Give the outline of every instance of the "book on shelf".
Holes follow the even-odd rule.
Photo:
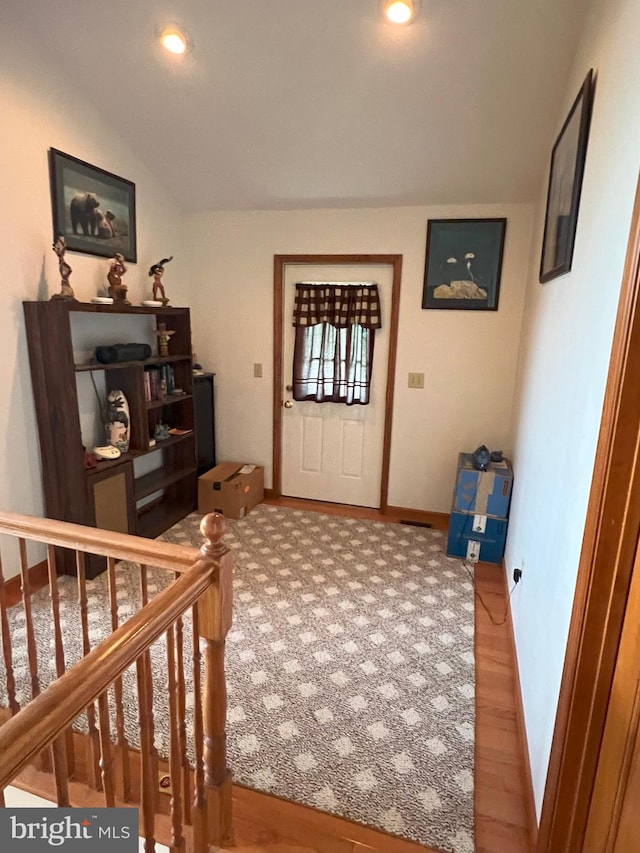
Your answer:
[[[166,364],[160,365],[149,365],[145,367],[145,398],[147,402],[154,400],[161,400],[168,395],[172,394],[175,388],[175,372],[173,366]]]

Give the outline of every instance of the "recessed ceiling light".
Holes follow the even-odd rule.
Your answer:
[[[165,49],[174,54],[181,55],[187,52],[190,47],[190,42],[188,37],[181,29],[174,25],[170,25],[161,31],[160,40]]]
[[[392,23],[401,25],[411,23],[415,17],[417,10],[417,0],[386,0],[383,4],[383,12],[387,20]]]

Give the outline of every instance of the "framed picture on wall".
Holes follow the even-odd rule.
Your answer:
[[[428,221],[422,308],[476,310],[497,310],[506,226],[506,218],[490,219],[456,219]]]
[[[544,283],[571,270],[579,206],[586,154],[593,97],[593,71],[590,70],[566,119],[552,150],[539,281]]]
[[[52,148],[49,152],[49,161],[53,224],[53,241],[63,234],[69,250],[111,258],[118,251],[129,261],[137,262],[135,192],[135,184],[125,179]]]

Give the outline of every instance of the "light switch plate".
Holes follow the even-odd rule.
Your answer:
[[[416,389],[424,389],[424,373],[408,373],[408,387]]]
[[[262,378],[263,376],[263,365],[260,363],[254,363],[254,378]]]

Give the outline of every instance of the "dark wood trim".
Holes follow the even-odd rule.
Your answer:
[[[396,523],[414,523],[418,525],[427,526],[437,530],[448,531],[449,515],[445,513],[439,513],[393,506],[389,506],[383,511],[376,508],[362,507],[303,498],[296,498],[285,496],[276,496],[272,490],[265,490],[264,502],[273,505],[346,516],[357,518]]]
[[[28,568],[30,589],[32,594],[36,592],[40,589],[48,585],[48,565],[46,559]],[[8,579],[5,584],[6,600],[7,607],[12,607],[21,601],[21,575],[19,574]]]
[[[402,268],[402,254],[362,254],[328,255],[305,254],[301,255],[274,255],[274,295],[273,318],[274,327],[273,404],[273,438],[272,493],[275,498],[282,495],[282,430],[283,330],[283,301],[284,269],[287,264],[388,264],[393,267],[391,311],[390,317],[384,428],[380,493],[380,508],[383,512],[387,508],[395,374],[396,363],[400,292]]]
[[[509,580],[506,572],[506,568],[503,561],[501,568],[505,601],[508,602],[507,615],[508,640],[510,647],[510,655],[513,661],[513,674],[516,723],[520,744],[522,779],[522,788],[525,804],[530,845],[530,850],[535,850],[538,833],[538,825],[528,743],[520,677],[512,615],[511,602],[509,591]]]
[[[402,269],[402,255],[397,255],[392,263],[393,269],[392,297],[388,359],[387,383],[385,403],[385,416],[382,461],[380,505],[381,512],[386,512],[388,505],[388,498],[393,410],[395,383],[395,371],[397,355],[397,344],[399,320],[399,305]]]
[[[435,529],[443,531],[448,531],[449,523],[449,514],[445,513],[428,511],[389,505],[383,511],[385,516],[389,516],[392,520],[396,520],[402,522],[413,522],[423,525],[428,525]]]
[[[274,497],[280,497],[282,493],[282,399],[283,377],[283,296],[285,256],[274,255],[274,280],[273,333],[274,345],[273,362],[272,421],[273,450],[272,455],[272,493]]]
[[[576,853],[583,850],[583,843],[630,582],[640,522],[640,398],[637,392],[637,378],[640,374],[640,312],[638,308],[640,285],[640,184],[636,197],[616,323],[579,569],[541,819],[537,850],[541,853]]]

